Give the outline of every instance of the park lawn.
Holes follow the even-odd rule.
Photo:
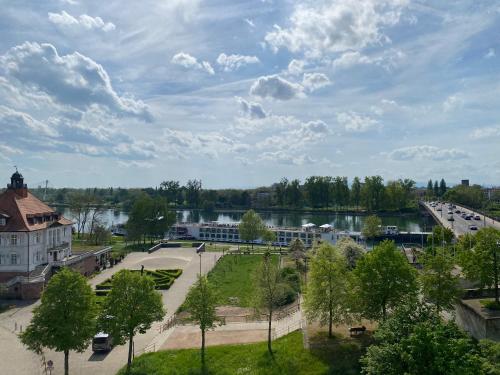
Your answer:
[[[262,260],[262,255],[227,255],[221,259],[208,275],[209,280],[218,294],[219,300],[219,305],[231,305],[229,297],[237,297],[239,301],[238,306],[243,307],[252,307],[252,298],[254,294],[254,276],[257,269]],[[273,261],[278,262],[278,256],[273,255]]]
[[[267,351],[267,342],[243,345],[225,345],[209,347],[206,350],[206,361],[209,374],[225,375],[244,374],[254,375],[261,374],[271,375],[278,374],[291,374],[295,375],[306,374],[311,375],[332,373],[327,359],[314,355],[311,351],[304,349],[302,332],[298,331],[273,341],[274,360]],[[139,375],[201,374],[200,365],[200,351],[196,349],[184,349],[182,350],[171,350],[145,354],[138,357],[133,362],[130,375]],[[126,375],[125,367],[119,371],[118,375]]]

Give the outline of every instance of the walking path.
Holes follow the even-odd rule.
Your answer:
[[[90,280],[90,284],[94,286],[108,278],[121,269],[140,269],[143,264],[146,269],[177,268],[183,268],[183,274],[177,279],[169,290],[162,292],[163,303],[167,310],[165,321],[171,317],[183,302],[190,287],[195,281],[200,270],[200,259],[203,274],[210,271],[222,254],[214,252],[202,253],[201,258],[196,253],[196,248],[164,248],[151,254],[143,253],[131,253],[118,265],[103,272]],[[21,375],[35,375],[42,374],[40,358],[27,350],[20,342],[17,336],[21,325],[25,328],[31,319],[33,309],[39,302],[30,305],[10,310],[0,315],[0,358],[9,360],[2,361],[1,373]],[[92,374],[113,375],[126,364],[128,344],[114,348],[109,354],[94,354],[89,347],[84,353],[70,353],[70,374],[75,375],[83,375]],[[145,334],[137,335],[134,341],[136,353],[141,352],[159,342],[164,342],[168,337],[169,331],[159,334],[159,328],[162,323],[156,323]],[[54,361],[54,370],[51,375],[58,375],[63,373],[63,353],[47,352],[46,359]],[[13,331],[17,324],[17,331]]]

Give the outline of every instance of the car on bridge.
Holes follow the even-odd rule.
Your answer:
[[[454,221],[455,220],[453,216],[454,215],[448,215],[448,216],[447,220],[450,221]]]
[[[470,225],[469,228],[469,230],[474,231],[478,230],[478,227],[475,225]]]
[[[480,216],[479,215],[475,215],[474,218],[476,220],[481,220]]]

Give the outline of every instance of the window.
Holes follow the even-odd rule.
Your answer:
[[[5,226],[6,224],[6,219],[4,218],[0,218],[0,226]]]
[[[63,229],[63,237],[66,237],[67,228],[65,226]]]
[[[41,241],[41,234],[40,232],[36,232],[35,235],[35,244],[39,244]]]
[[[18,264],[18,260],[19,260],[17,255],[16,253],[12,253],[11,256],[11,264]]]
[[[10,243],[11,245],[16,246],[18,242],[18,240],[17,235],[11,235]]]

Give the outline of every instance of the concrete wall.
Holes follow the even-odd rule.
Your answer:
[[[456,321],[459,326],[473,337],[477,339],[489,339],[497,341],[500,341],[500,317],[487,317],[481,314],[462,300],[455,305],[456,311]]]

